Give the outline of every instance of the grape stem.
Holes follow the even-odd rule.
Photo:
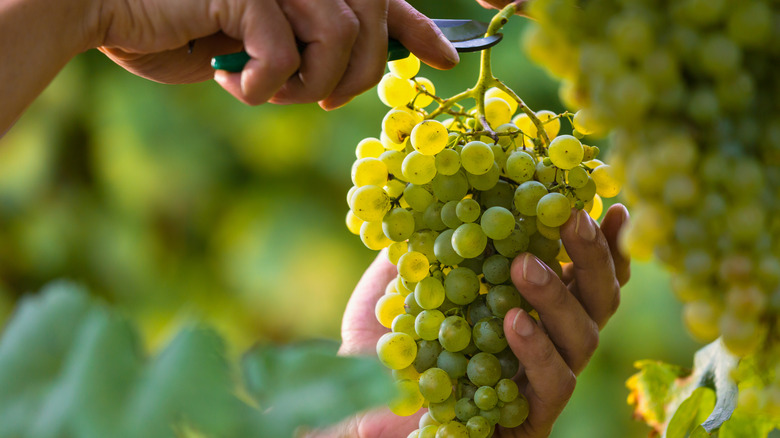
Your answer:
[[[478,118],[484,129],[484,133],[497,142],[497,134],[487,121],[485,114],[485,95],[488,89],[496,87],[503,91],[516,101],[519,109],[526,114],[535,126],[544,146],[549,146],[550,141],[541,121],[516,93],[493,75],[491,60],[491,48],[481,51],[480,74],[475,86],[449,98],[438,101],[439,107],[430,114],[428,118],[433,118],[448,111],[450,107],[459,101],[470,98],[476,101]],[[495,15],[489,24],[485,37],[491,36],[498,32],[518,10],[524,2],[520,0],[510,3]]]

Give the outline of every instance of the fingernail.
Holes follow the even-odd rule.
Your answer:
[[[530,254],[526,254],[523,263],[523,278],[530,283],[541,286],[546,284],[549,280],[550,276],[548,271],[537,258]]]
[[[521,309],[516,315],[513,322],[513,330],[519,335],[523,337],[528,337],[533,333],[534,329],[534,323],[531,317],[525,311]]]
[[[460,59],[458,54],[456,50],[451,43],[443,34],[439,34],[439,37],[442,42],[444,46],[444,50],[443,53],[446,59],[454,65],[459,63]]]
[[[589,214],[584,210],[580,210],[577,217],[577,221],[575,226],[575,230],[580,237],[585,240],[591,242],[595,240],[596,236],[596,232],[594,223],[589,216]]]

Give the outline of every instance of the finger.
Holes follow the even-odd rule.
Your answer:
[[[546,331],[570,369],[577,375],[585,366],[598,345],[598,327],[586,312],[578,300],[572,295],[568,289],[546,265],[530,253],[525,253],[515,258],[511,267],[511,277],[515,286],[538,313]]]
[[[608,242],[593,219],[583,210],[575,210],[574,214],[560,229],[562,241],[572,262],[573,282],[570,287],[592,319],[597,323],[599,328],[603,327],[609,318],[618,308],[620,297],[620,285],[616,277],[614,264]]]
[[[630,258],[621,251],[618,241],[618,237],[621,230],[627,223],[629,219],[629,214],[626,208],[621,204],[614,204],[608,210],[601,224],[601,229],[608,243],[611,252],[616,274],[618,281],[621,286],[625,285],[628,281],[630,277]]]
[[[437,69],[448,69],[454,67],[459,61],[459,57],[455,49],[431,20],[416,10],[403,0],[390,0],[388,8],[388,30],[389,36],[396,39],[425,63]]]
[[[575,375],[559,354],[549,337],[544,334],[534,319],[521,309],[513,309],[508,312],[504,321],[504,328],[509,345],[523,366],[528,383],[524,392],[529,404],[529,416],[520,427],[510,430],[503,430],[502,436],[521,437],[547,437],[552,429],[552,425],[570,398],[576,383]]]
[[[375,1],[369,0],[347,0],[360,23],[360,34],[353,47],[347,70],[334,90],[326,99],[320,102],[320,106],[324,109],[329,110],[337,108],[349,102],[352,98],[376,85],[380,80],[384,72],[387,53],[387,10],[388,0]]]
[[[339,82],[347,68],[352,50],[360,28],[360,22],[348,5],[341,0],[322,0],[314,2],[307,0],[288,0],[283,3],[282,9],[292,26],[294,32],[299,41],[306,45],[301,55],[301,64],[298,73],[290,78],[271,101],[275,103],[307,103],[321,101],[330,94]]]
[[[231,37],[243,39],[246,51],[251,57],[241,73],[232,73],[222,70],[217,71],[214,78],[224,88],[242,102],[252,105],[264,104],[277,92],[298,69],[300,62],[300,58],[295,40],[294,34],[285,16],[275,1],[265,1],[263,2],[250,2],[245,11],[233,21],[222,25],[223,30]]]
[[[356,415],[347,419],[336,425],[324,430],[314,431],[304,434],[302,438],[343,438],[347,437],[354,438],[406,438],[411,431],[418,428],[419,418],[423,415],[424,409],[410,416],[404,417],[395,416],[388,408],[380,408]]]
[[[376,304],[380,297],[385,293],[385,289],[389,282],[396,277],[396,267],[387,260],[386,249],[379,254],[363,275],[349,300],[343,317],[341,354],[375,354],[376,342],[387,330],[373,317]]]

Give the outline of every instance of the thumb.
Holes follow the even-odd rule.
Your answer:
[[[433,22],[433,21],[415,9],[404,0],[390,0],[388,12],[388,34],[399,41],[423,62],[437,69],[449,69],[455,66],[459,61],[458,53]]]

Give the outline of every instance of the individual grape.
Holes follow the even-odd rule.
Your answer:
[[[481,351],[494,354],[503,351],[508,345],[503,329],[502,320],[494,317],[483,319],[473,326],[473,330],[472,337],[476,345]]]
[[[430,341],[437,339],[441,325],[445,318],[442,312],[438,310],[424,310],[416,316],[415,325],[415,330],[422,339]]]
[[[404,191],[404,198],[411,208],[415,211],[420,212],[424,212],[431,203],[433,202],[434,198],[433,194],[423,187],[419,185],[409,184]]]
[[[514,199],[514,205],[518,212],[526,216],[537,216],[537,204],[548,192],[547,188],[541,183],[537,181],[526,181],[518,186],[515,192]]]
[[[454,393],[451,393],[447,399],[439,403],[430,403],[428,407],[432,418],[439,422],[443,425],[455,419],[456,416],[455,412],[456,398]],[[439,426],[440,431],[442,426]]]
[[[466,348],[471,340],[471,328],[467,321],[462,316],[453,315],[444,319],[439,328],[438,338],[442,346],[446,351],[453,352],[458,352]]]
[[[413,53],[408,56],[401,59],[390,61],[387,64],[390,71],[392,73],[398,77],[404,79],[411,79],[419,73],[420,65],[420,61]]]
[[[560,235],[560,227],[549,227],[542,222],[537,220],[537,232],[546,238],[552,240],[560,240],[561,236]]]
[[[469,438],[469,433],[467,428],[462,424],[455,421],[451,421],[447,423],[442,425],[437,432],[436,438]]]
[[[456,208],[456,212],[458,219],[465,223],[471,223],[476,221],[479,217],[481,213],[481,209],[478,202],[470,198],[465,198],[459,202]]]
[[[441,220],[448,228],[455,229],[463,223],[457,216],[457,209],[458,201],[447,201],[442,208],[441,213]]]
[[[510,428],[514,428],[519,426],[527,419],[529,412],[529,405],[526,399],[523,395],[519,395],[518,397],[511,401],[504,404],[504,406],[500,407],[500,417],[498,424],[503,427]]]
[[[438,308],[443,303],[445,296],[445,292],[443,284],[439,279],[432,277],[426,277],[417,284],[414,292],[416,301],[422,309],[429,310]]]
[[[419,430],[419,434],[418,438],[435,438],[435,436],[438,430],[439,426],[437,425],[429,425]]]
[[[480,416],[484,417],[489,423],[494,426],[498,424],[500,420],[500,410],[497,406],[492,409],[488,410],[480,410]]]
[[[513,114],[517,111],[518,103],[513,97],[504,91],[496,87],[494,87],[487,90],[485,94],[485,99],[498,98],[502,99],[509,105],[510,109],[510,114]]]
[[[386,150],[378,157],[386,166],[389,174],[393,175],[396,178],[403,178],[402,168],[402,164],[405,157],[406,156],[403,152],[395,150]]]
[[[535,179],[546,186],[551,187],[555,183],[562,183],[563,181],[564,172],[553,166],[545,160],[537,163],[535,173]]]
[[[443,202],[455,201],[459,201],[465,197],[469,189],[469,182],[466,176],[462,173],[459,172],[453,175],[437,175],[433,180],[431,185],[435,196]]]
[[[373,250],[380,250],[390,245],[392,241],[386,237],[382,228],[382,222],[365,222],[361,225],[360,232],[360,236],[361,240],[366,247]]]
[[[431,403],[440,403],[449,398],[452,392],[452,384],[449,375],[443,370],[439,368],[430,368],[420,374],[419,383],[419,389],[423,396]]]
[[[422,154],[416,151],[413,151],[406,156],[402,164],[402,170],[404,178],[413,184],[420,185],[429,183],[436,175],[435,157]]]
[[[424,224],[430,229],[436,231],[440,231],[446,229],[447,227],[444,223],[441,218],[441,211],[444,205],[440,202],[434,202],[428,206],[423,214]]]
[[[561,135],[552,140],[548,148],[549,157],[553,165],[559,168],[567,170],[572,169],[580,164],[584,156],[584,150],[580,141],[574,137],[569,135]]]
[[[379,298],[375,307],[375,314],[377,321],[385,327],[390,328],[395,317],[404,313],[404,297],[397,293],[395,294],[386,294]]]
[[[560,130],[561,126],[560,120],[554,112],[547,110],[543,110],[536,113],[537,118],[541,121],[544,129],[549,139],[555,138],[558,134]]]
[[[486,191],[491,189],[499,182],[500,174],[500,170],[497,164],[494,162],[490,168],[486,173],[479,175],[475,175],[467,172],[468,183],[475,189],[482,191]]]
[[[483,319],[493,317],[493,314],[488,307],[483,296],[481,296],[474,300],[468,307],[466,314],[468,320],[472,326],[474,325]]]
[[[497,383],[495,388],[497,396],[499,400],[505,403],[511,402],[517,398],[519,394],[519,390],[517,385],[512,379],[503,378]]]
[[[354,214],[360,219],[367,222],[377,222],[382,220],[384,216],[390,209],[390,200],[385,191],[381,187],[370,185],[357,188],[351,198],[351,207]]]
[[[398,272],[401,277],[411,282],[419,282],[428,276],[430,264],[427,258],[422,253],[415,251],[411,251],[400,257],[398,264]]]
[[[442,350],[440,343],[436,340],[429,341],[427,340],[418,341],[417,356],[413,361],[413,365],[416,370],[421,373],[428,369],[436,366],[437,359]]]
[[[397,315],[392,321],[391,326],[391,331],[399,333],[404,333],[410,335],[415,341],[420,339],[416,332],[414,327],[416,319],[414,315],[406,313],[402,313]],[[402,311],[404,311],[405,305],[405,299],[401,300],[401,305]]]
[[[435,120],[426,120],[416,125],[411,132],[411,143],[415,150],[424,155],[436,155],[444,149],[448,141],[448,134],[447,130],[442,123]]]
[[[401,197],[407,185],[406,183],[398,179],[393,178],[393,179],[388,181],[383,188],[387,194],[391,199],[397,199]],[[408,205],[404,205],[403,208],[409,207]],[[399,205],[401,203],[399,199]]]
[[[587,184],[588,180],[588,172],[582,167],[578,166],[569,170],[567,177],[567,181],[570,186],[574,188],[582,188]]]
[[[355,154],[358,159],[367,158],[379,158],[381,154],[385,152],[385,149],[380,140],[376,138],[370,137],[364,139],[360,141],[356,147]]]
[[[361,227],[364,221],[356,216],[352,210],[349,210],[346,217],[346,224],[348,229],[352,234],[359,235]]]
[[[522,252],[526,251],[528,249],[530,241],[527,232],[523,229],[514,229],[506,239],[496,240],[493,243],[494,247],[498,253],[507,258],[513,258]]]
[[[446,371],[450,378],[457,379],[465,376],[467,367],[468,361],[464,354],[457,352],[453,352],[445,350],[438,355],[436,366]]]
[[[403,143],[410,134],[417,123],[417,119],[414,114],[411,113],[402,109],[393,109],[387,113],[382,122],[382,132],[387,136],[390,141],[397,143]]]
[[[471,382],[478,386],[492,386],[496,384],[501,377],[501,365],[498,359],[493,354],[481,352],[474,355],[469,361],[467,368],[467,374]]]
[[[474,175],[481,175],[488,172],[495,163],[492,149],[486,144],[480,141],[473,141],[466,144],[460,152],[461,164],[466,171]]]
[[[576,198],[580,200],[585,201],[592,199],[596,196],[597,191],[597,187],[592,177],[590,175],[586,184],[581,188],[575,188],[573,191]]]
[[[414,84],[407,79],[400,78],[392,73],[386,73],[383,77],[377,87],[379,99],[387,106],[393,108],[405,105],[413,98],[415,93]]]
[[[499,180],[494,187],[480,193],[480,202],[483,208],[500,207],[508,210],[512,209],[514,193],[515,187],[508,182],[501,180]]]
[[[498,317],[503,318],[510,309],[514,308],[522,308],[529,312],[530,307],[514,286],[506,285],[498,285],[491,288],[486,297],[486,303],[491,312]]]
[[[423,254],[431,265],[437,261],[434,250],[435,241],[438,236],[437,231],[427,230],[422,230],[414,232],[409,240],[409,249]]]
[[[498,401],[498,397],[495,389],[489,386],[483,386],[478,388],[475,394],[474,401],[476,405],[480,410],[484,410],[486,411],[494,408]]]
[[[515,219],[513,214],[508,210],[502,207],[489,207],[483,214],[480,222],[482,230],[486,236],[492,239],[500,240],[509,237],[515,226]]]
[[[486,280],[493,284],[500,284],[509,280],[510,276],[510,263],[507,258],[499,254],[495,254],[485,259],[482,270]]]
[[[487,244],[487,237],[483,231],[481,226],[473,223],[464,223],[455,230],[452,237],[452,246],[456,253],[462,257],[467,258],[473,258],[478,256],[484,251]]]
[[[411,236],[414,231],[414,219],[412,214],[409,210],[398,207],[389,211],[384,217],[382,221],[382,229],[386,237],[396,242],[406,241]]]
[[[396,391],[398,395],[394,399],[390,401],[389,406],[390,410],[396,415],[401,416],[408,416],[412,415],[422,408],[424,401],[423,397],[419,390],[417,381],[409,380],[401,380],[395,382]]]
[[[580,133],[587,136],[590,135],[602,135],[607,129],[602,122],[600,122],[592,110],[582,109],[576,112],[572,120],[573,128]]]
[[[549,193],[540,199],[537,205],[537,221],[549,227],[558,227],[562,225],[568,220],[571,215],[571,205],[569,200],[565,195],[558,193]]]
[[[468,421],[466,425],[469,432],[469,438],[488,438],[492,430],[491,424],[483,416],[475,415],[468,419]]]
[[[596,192],[599,196],[607,198],[615,197],[620,191],[622,185],[614,173],[613,169],[609,164],[596,167],[591,173],[591,177],[596,185]]]
[[[389,368],[394,369],[402,369],[407,367],[412,364],[416,357],[418,352],[416,343],[412,337],[404,333],[385,333],[377,342],[377,355],[382,363]]]
[[[435,256],[442,265],[449,266],[453,266],[458,264],[463,261],[463,257],[457,254],[452,246],[452,235],[454,234],[454,230],[450,229],[444,231],[436,238],[434,246],[434,252]]]
[[[505,169],[508,177],[519,183],[531,180],[534,175],[536,167],[536,163],[533,157],[528,153],[524,151],[515,151],[508,156],[505,166]]]
[[[460,154],[452,149],[444,149],[435,156],[435,164],[437,169],[437,173],[441,175],[455,175],[461,167]]]
[[[509,347],[501,352],[495,355],[499,361],[501,369],[501,379],[511,379],[518,373],[519,369],[519,362],[517,358]]]
[[[387,150],[397,151],[401,152],[404,151],[406,145],[406,141],[396,141],[389,137],[383,130],[380,135],[380,140],[383,146]]]
[[[486,98],[485,103],[485,117],[488,123],[492,127],[496,127],[510,122],[513,112],[509,103],[504,99],[497,97]]]
[[[479,294],[480,283],[476,274],[470,269],[462,267],[458,267],[449,272],[445,278],[444,283],[446,296],[449,300],[458,305],[467,305],[473,301]]]
[[[434,84],[429,79],[422,77],[416,77],[415,80],[415,88],[418,93],[414,101],[415,107],[422,108],[426,107],[432,103],[433,103],[434,99],[431,95],[435,95],[436,90]],[[423,91],[424,88],[425,94]]]
[[[464,397],[459,399],[456,403],[455,408],[455,412],[457,419],[463,422],[467,422],[473,417],[479,415],[479,409],[471,398]]]
[[[411,380],[416,382],[419,378],[420,374],[415,370],[413,366],[409,366],[400,370],[392,370],[392,376],[395,381],[404,380]]]
[[[435,426],[439,426],[440,424],[439,422],[432,418],[428,412],[426,412],[421,416],[417,427],[421,428],[421,429],[431,425]]]

